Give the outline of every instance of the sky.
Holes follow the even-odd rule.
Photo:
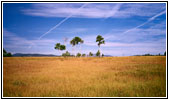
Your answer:
[[[166,50],[166,3],[3,3],[3,47],[7,52],[16,53],[27,53],[50,54],[59,55],[64,52],[68,51],[72,54],[79,52],[87,54],[91,52],[95,54],[98,50],[98,46],[96,42],[96,36],[101,35],[104,39],[106,44],[102,44],[100,50],[104,55],[119,56],[128,56],[151,53],[152,54],[163,54]],[[70,41],[76,36],[80,37],[84,42],[83,44],[72,47]],[[60,51],[54,49],[56,43],[60,43],[66,45],[66,50]],[[64,40],[67,38],[67,41]]]

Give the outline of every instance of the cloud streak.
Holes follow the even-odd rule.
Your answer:
[[[20,52],[29,51],[27,52],[31,51],[34,52],[31,50],[38,50],[38,49],[42,50],[42,47],[43,49],[47,47],[46,46],[49,48],[53,48],[48,50],[50,51],[55,49],[53,49],[54,44],[59,40],[46,39],[40,40],[29,40],[25,38],[18,36],[14,33],[12,32],[7,31],[9,30],[4,29],[3,32],[3,38],[4,42],[3,43],[3,47],[6,49],[10,49],[7,51],[13,52],[11,53],[16,53],[16,51]],[[35,46],[36,49],[27,49],[29,48],[28,46],[30,45]]]
[[[86,3],[84,4],[76,10],[77,11],[73,13],[68,16],[61,21],[53,27],[39,37],[38,40],[39,40],[43,37],[48,34],[52,31],[58,27],[63,23],[66,21],[79,11],[88,4]],[[31,48],[33,46],[31,45],[28,47]]]
[[[85,4],[84,4],[79,8],[76,10],[77,11],[73,13],[68,16],[61,21],[53,27],[39,37],[38,39],[40,39],[51,32],[53,30],[60,26],[60,25],[66,21],[79,11],[84,7],[88,4],[87,3]]]
[[[72,17],[77,18],[126,18],[134,16],[146,16],[148,17],[153,15],[165,9],[165,3],[157,3],[159,4],[151,3],[124,3],[126,4],[118,3],[90,3],[90,5],[86,7],[79,12],[73,15]],[[78,3],[59,3],[61,4],[56,3],[50,4],[50,3],[48,4],[34,4],[33,3],[32,8],[24,9],[22,9],[22,12],[27,15],[35,16],[48,17],[66,17],[73,13],[77,11],[77,9],[82,5]],[[121,6],[122,5],[124,6]]]
[[[82,53],[87,53],[91,52],[96,53],[98,49],[98,46],[96,42],[96,38],[99,32],[104,38],[107,44],[101,45],[101,51],[106,55],[129,55],[149,53],[163,53],[166,49],[166,18],[160,15],[164,15],[166,12],[165,4],[159,3],[125,3],[126,4],[118,3],[91,3],[88,5],[83,7],[83,3],[47,3],[39,4],[36,3],[32,4],[27,4],[26,8],[21,8],[23,12],[16,12],[10,9],[6,9],[4,12],[15,13],[17,14],[24,13],[23,17],[15,16],[17,18],[23,18],[27,19],[26,21],[31,23],[25,23],[21,24],[17,19],[11,19],[14,21],[8,20],[11,18],[5,17],[7,18],[5,22],[10,23],[5,25],[7,29],[3,33],[3,43],[6,50],[13,53],[19,52],[22,53],[44,53],[61,54],[54,49],[54,45],[59,42],[64,44],[63,39],[65,36],[71,39],[76,36],[80,37],[84,40],[84,44],[82,44]],[[71,52],[72,47],[68,41],[65,49],[70,52]],[[63,25],[64,22],[69,20],[69,18],[73,18],[71,22]],[[55,24],[44,32],[48,26],[50,26],[48,22]],[[44,25],[39,25],[43,20],[46,24]],[[12,24],[16,24],[18,22],[16,27],[13,28]],[[26,27],[29,25],[30,27],[33,23],[34,25],[30,28]],[[59,23],[52,22],[55,20],[59,21]],[[33,26],[38,26],[37,29]],[[111,33],[107,31],[112,30]],[[50,34],[47,38],[47,34]],[[21,3],[20,7],[23,6]],[[15,6],[17,7],[19,8],[16,4]],[[137,24],[141,22],[141,24]],[[11,32],[7,31],[10,30]]]
[[[166,13],[166,11],[163,11],[159,13],[150,18],[145,22],[144,23],[137,26],[122,33],[123,34],[127,33],[136,29],[143,26],[151,21],[155,20],[156,18]]]

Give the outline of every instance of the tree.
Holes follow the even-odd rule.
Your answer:
[[[79,53],[78,52],[76,56],[79,57],[82,55]]]
[[[85,57],[86,55],[87,54],[82,54],[82,57]]]
[[[7,53],[5,49],[3,49],[3,56],[6,57]]]
[[[91,52],[89,52],[89,56],[93,56],[93,53]]]
[[[96,54],[96,56],[100,57],[100,51],[98,50]]]
[[[96,38],[96,42],[98,42],[99,50],[100,53],[100,46],[101,44],[105,44],[104,38],[100,35],[99,34]]]
[[[5,49],[3,49],[3,53],[7,53]]]
[[[73,47],[79,44],[80,43],[81,44],[85,42],[79,37],[74,37],[70,42],[70,43]]]
[[[7,57],[12,57],[12,54],[11,53],[7,53]]]
[[[3,51],[3,57],[12,57],[12,55],[9,51],[9,54],[4,48]]]
[[[58,43],[55,45],[55,49],[60,50],[61,50],[61,51],[66,49],[66,46],[64,45],[60,45],[62,44]]]
[[[166,50],[164,53],[164,56],[166,56]]]

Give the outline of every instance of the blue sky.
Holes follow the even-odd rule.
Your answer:
[[[3,46],[8,52],[17,53],[30,53],[53,54],[59,55],[67,50],[73,54],[79,52],[88,54],[90,52],[96,53],[98,49],[97,43],[95,42],[97,35],[102,35],[105,40],[105,44],[101,45],[101,52],[106,55],[119,56],[127,56],[139,54],[144,54],[148,53],[155,54],[161,53],[162,55],[166,50],[166,3],[3,3]],[[70,44],[70,40],[77,36],[81,37],[85,41],[81,46],[72,47]],[[66,44],[66,50],[60,52],[54,49],[56,43]],[[65,38],[69,39],[65,42],[64,40]]]

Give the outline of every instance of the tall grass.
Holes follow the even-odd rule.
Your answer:
[[[6,97],[166,97],[166,58],[161,56],[147,56],[139,57],[115,57],[93,58],[77,58],[45,57],[21,57],[3,58],[3,96]]]

